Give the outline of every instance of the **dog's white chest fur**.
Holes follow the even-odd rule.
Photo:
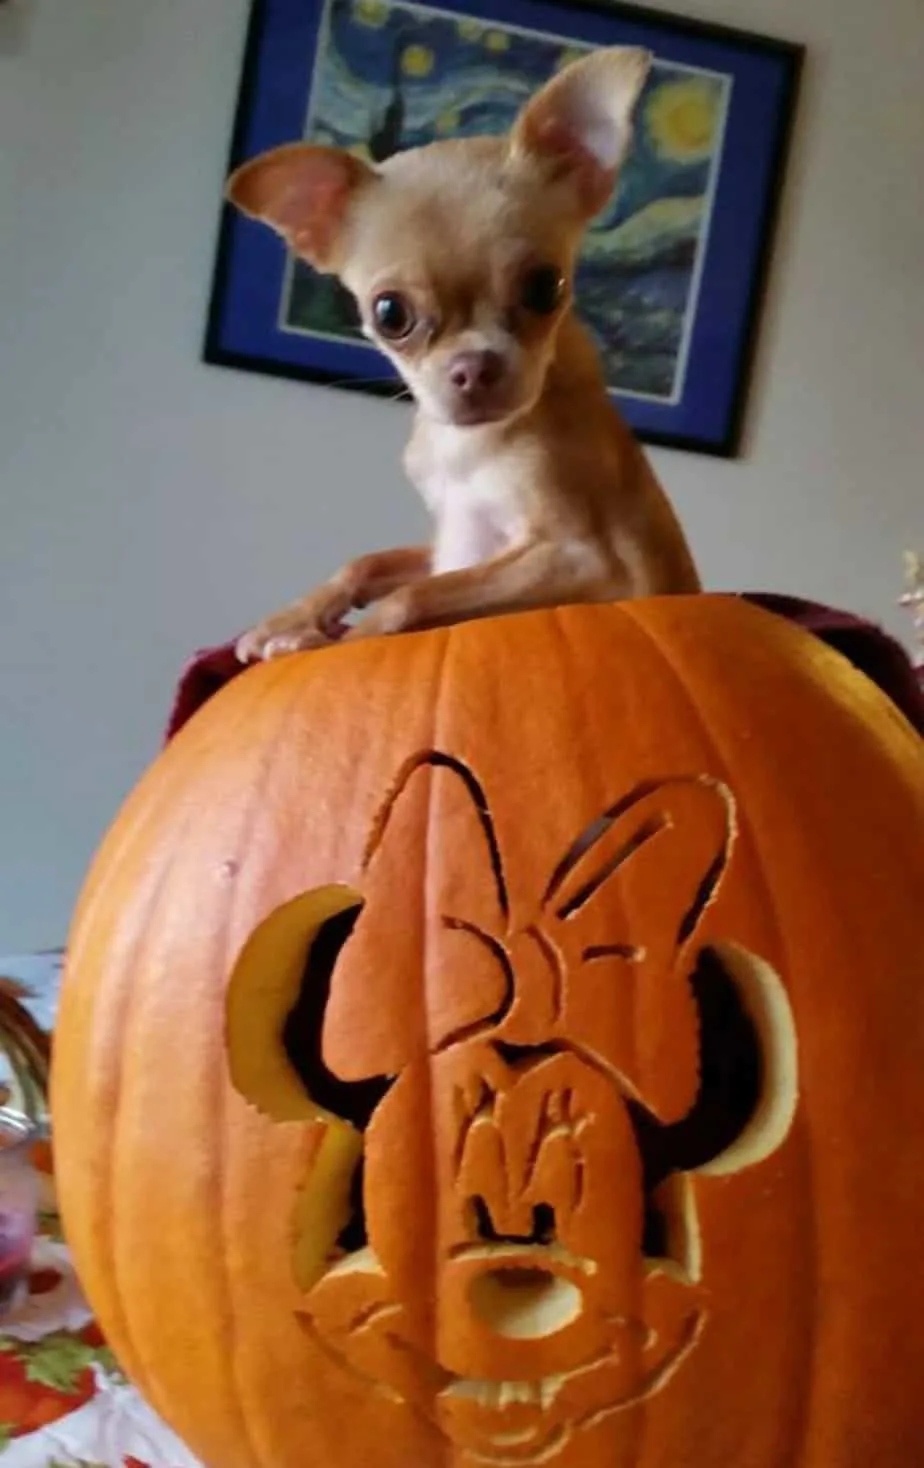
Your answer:
[[[476,451],[475,438],[480,436],[478,431],[439,426],[436,443],[431,436],[414,436],[406,457],[406,467],[434,519],[433,572],[438,573],[461,570],[491,560],[526,537],[526,514],[512,491],[510,468],[502,453],[486,460],[483,449]]]

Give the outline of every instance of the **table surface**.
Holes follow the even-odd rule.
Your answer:
[[[41,1177],[42,1208],[40,1234],[32,1255],[27,1294],[0,1323],[0,1468],[199,1468],[197,1461],[125,1380],[103,1339],[82,1294],[58,1222],[52,1178],[44,1171]],[[23,1002],[46,1032],[50,1034],[56,1009],[61,960],[59,951],[0,959],[0,975],[14,979],[21,986]]]

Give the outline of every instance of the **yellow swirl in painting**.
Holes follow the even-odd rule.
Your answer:
[[[436,120],[436,131],[442,135],[447,135],[455,133],[458,130],[460,122],[460,115],[458,111],[454,109],[449,109],[439,114]]]
[[[401,62],[403,72],[406,76],[416,79],[422,79],[429,75],[434,65],[434,54],[430,48],[419,44],[415,44],[407,47],[402,55]]]
[[[484,27],[479,21],[468,18],[461,18],[457,23],[457,31],[461,40],[469,42],[478,41],[481,37]]]
[[[354,0],[353,9],[353,18],[356,23],[369,27],[380,28],[387,22],[389,9],[386,0]]]
[[[499,30],[490,30],[485,37],[484,43],[487,49],[494,53],[500,53],[506,51],[509,47],[510,42],[509,37],[506,32]]]
[[[683,163],[690,163],[707,159],[713,150],[719,120],[718,93],[716,86],[702,78],[665,83],[656,90],[649,100],[645,113],[645,120],[649,134],[658,151],[663,157]]]

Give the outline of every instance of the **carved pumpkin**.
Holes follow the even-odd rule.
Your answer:
[[[70,1241],[98,1317],[127,1371],[210,1468],[477,1468],[732,1468],[906,1468],[924,1441],[924,1191],[917,1145],[924,1077],[924,763],[921,741],[866,679],[802,632],[736,601],[706,597],[539,613],[291,658],[248,672],[206,707],[154,765],[107,836],[76,914],[56,1045],[53,1096],[60,1192]]]

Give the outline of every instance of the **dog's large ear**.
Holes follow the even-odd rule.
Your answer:
[[[564,68],[526,105],[515,122],[511,140],[513,153],[537,157],[549,163],[556,177],[570,177],[576,186],[581,210],[590,218],[604,206],[614,186],[618,171],[632,141],[632,117],[652,62],[652,55],[643,49],[621,47],[598,50]]]
[[[323,272],[337,269],[337,248],[349,211],[359,191],[377,181],[377,175],[359,159],[344,151],[295,142],[261,154],[235,170],[226,187],[226,197],[242,212],[265,223],[282,236],[293,251]]]

